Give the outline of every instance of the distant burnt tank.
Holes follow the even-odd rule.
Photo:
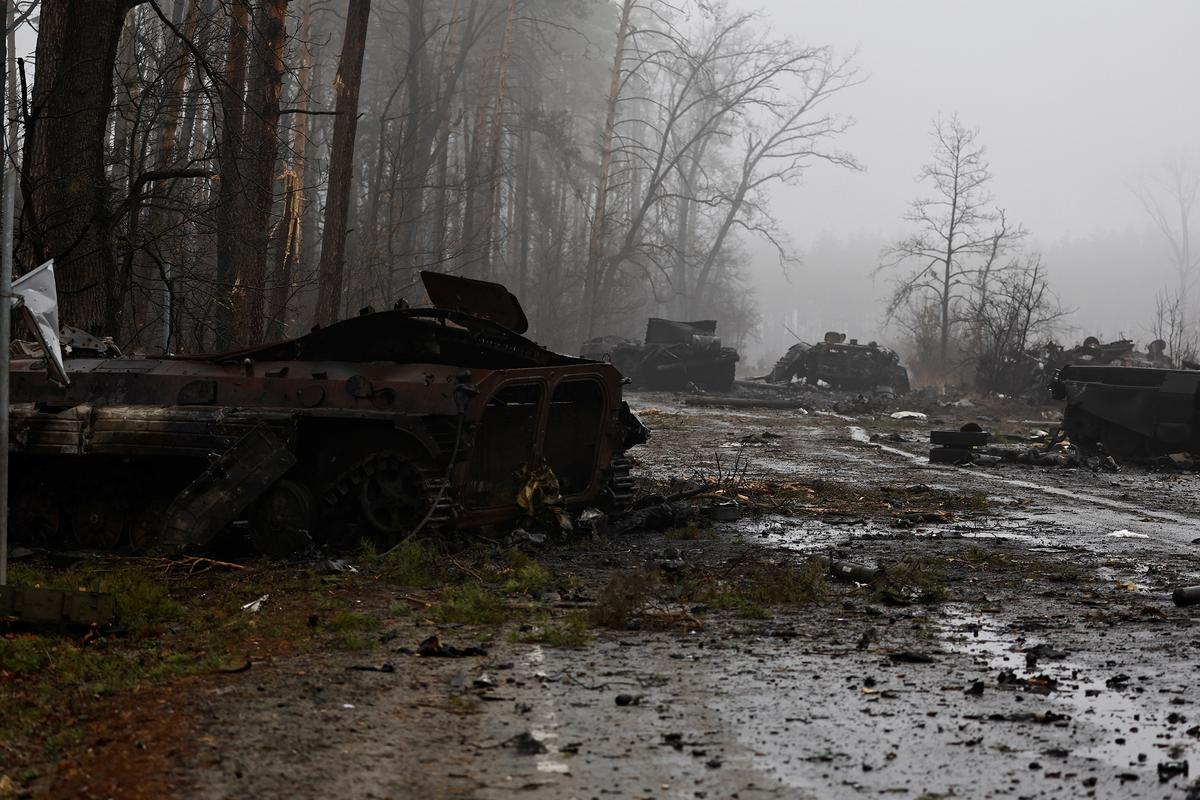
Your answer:
[[[1181,452],[1200,454],[1200,372],[1189,370],[1074,364],[1060,368],[1051,385],[1052,397],[1066,402],[1062,427],[1073,444],[1085,449],[1101,449],[1119,459],[1141,459]]]
[[[855,338],[846,343],[846,334],[830,331],[825,334],[824,341],[816,346],[801,342],[792,346],[778,361],[767,380],[773,383],[786,383],[799,379],[815,385],[819,380],[836,389],[860,391],[889,387],[898,394],[906,393],[910,389],[907,371],[899,362],[899,355],[890,349],[879,347],[874,341],[862,346]]]
[[[31,537],[105,548],[176,550],[203,546],[237,520],[253,541],[265,553],[284,556],[316,545],[354,543],[365,534],[387,545],[418,531],[431,534],[506,522],[535,511],[531,497],[561,509],[628,504],[632,487],[625,450],[646,436],[622,399],[620,373],[609,364],[552,353],[520,335],[528,326],[517,299],[498,284],[423,272],[425,286],[435,307],[367,313],[280,343],[216,355],[144,358],[104,357],[102,350],[81,348],[66,362],[71,384],[65,389],[46,382],[46,360],[28,352],[12,359],[11,448],[15,531]]]
[[[723,346],[716,334],[716,321],[679,322],[658,318],[649,318],[644,344],[617,337],[602,337],[590,340],[581,349],[582,358],[608,361],[629,378],[633,388],[653,390],[683,390],[693,386],[707,391],[728,392],[733,385],[738,354],[735,349]]]

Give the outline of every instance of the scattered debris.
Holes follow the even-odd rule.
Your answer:
[[[418,647],[417,655],[423,657],[438,657],[459,658],[473,656],[487,656],[487,651],[483,648],[477,646],[464,648],[443,645],[437,635],[432,635],[421,641]]]
[[[1172,594],[1172,600],[1176,606],[1190,606],[1200,604],[1200,586],[1189,586],[1175,589]]]
[[[265,601],[269,599],[270,595],[269,594],[265,594],[254,600],[240,606],[242,611],[247,611],[251,613],[258,613],[261,609]]]
[[[974,423],[967,423],[959,431],[935,430],[930,432],[930,443],[936,446],[929,451],[929,459],[931,463],[944,463],[961,465],[979,462],[980,458],[977,448],[987,445],[992,436]]]

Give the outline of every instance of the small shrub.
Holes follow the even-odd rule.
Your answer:
[[[432,610],[433,619],[441,623],[490,624],[506,621],[510,616],[510,610],[504,600],[477,583],[468,583],[461,586],[449,588],[442,592],[441,600]]]
[[[504,585],[504,592],[531,595],[539,594],[552,587],[555,581],[555,576],[550,570],[534,561],[530,560],[514,569]]]
[[[142,570],[131,568],[116,571],[99,580],[99,589],[115,594],[119,617],[126,626],[135,628],[178,619],[183,615],[183,606],[171,598],[165,583]]]
[[[641,571],[629,573],[618,573],[612,576],[600,592],[596,603],[589,611],[589,619],[593,625],[614,629],[627,629],[634,615],[644,607],[649,599],[650,593],[658,581],[658,575],[652,572]]]
[[[381,578],[386,581],[400,586],[420,588],[429,588],[442,584],[444,580],[437,555],[429,544],[415,540],[402,543],[392,551],[382,558]]]

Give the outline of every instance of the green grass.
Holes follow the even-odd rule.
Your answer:
[[[432,618],[440,623],[483,624],[497,624],[511,619],[513,614],[505,600],[494,592],[478,583],[467,583],[460,586],[446,588],[441,594],[438,602],[431,610]]]
[[[447,579],[441,560],[430,544],[415,540],[402,543],[387,555],[377,558],[381,567],[380,576],[385,581],[399,586],[417,588],[431,588],[446,583]]]
[[[694,599],[714,609],[734,611],[737,615],[747,619],[767,619],[771,617],[770,609],[775,607],[804,605],[824,601],[829,594],[826,564],[819,559],[809,558],[798,562],[791,560],[746,562],[737,571],[718,580],[706,580],[694,591]]]
[[[571,648],[584,646],[592,641],[592,635],[588,626],[588,614],[582,611],[572,611],[556,622],[544,620],[539,624],[534,625],[530,631],[520,632],[515,637],[519,642],[541,644],[553,647]]]
[[[548,590],[555,585],[555,576],[549,569],[535,562],[529,562],[515,568],[504,584],[504,591],[508,593],[531,595],[537,595]]]

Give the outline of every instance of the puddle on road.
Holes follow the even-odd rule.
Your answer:
[[[1141,700],[1140,683],[1135,676],[1111,686],[1111,680],[1123,673],[1116,666],[1097,670],[1069,660],[1039,659],[1031,670],[1026,665],[1026,651],[1042,643],[1053,648],[1054,643],[1002,630],[993,616],[947,605],[943,610],[944,642],[948,649],[971,655],[978,665],[991,671],[1012,670],[1019,679],[1045,675],[1057,681],[1056,689],[1043,696],[1046,702],[1058,707],[1057,713],[1069,714],[1076,727],[1073,738],[1078,744],[1069,756],[1100,761],[1119,769],[1144,771],[1153,774],[1160,762],[1194,759],[1197,751],[1193,743],[1171,731],[1165,718],[1169,713],[1154,709]]]
[[[1059,552],[1063,550],[1061,538],[1029,533],[1032,528],[1019,519],[989,519],[976,522],[963,521],[950,525],[932,525],[906,530],[869,522],[847,525],[775,514],[745,518],[731,524],[731,529],[745,537],[756,537],[762,544],[800,552],[818,551],[843,544],[852,539],[890,538],[963,539],[1015,541],[1028,545],[1030,550],[1040,552]]]

